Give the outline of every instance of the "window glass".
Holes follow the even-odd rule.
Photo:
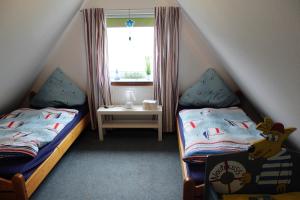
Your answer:
[[[107,28],[108,42],[108,48],[109,68],[112,81],[152,81],[153,60],[154,28],[153,26],[141,26],[125,27],[125,25],[122,27],[117,27],[115,26]]]

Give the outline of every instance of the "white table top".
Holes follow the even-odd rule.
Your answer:
[[[144,110],[142,105],[133,105],[133,107],[129,109],[130,108],[126,108],[122,105],[113,105],[107,107],[109,108],[101,107],[96,111],[102,114],[133,114],[131,115],[138,114],[158,114],[162,112],[162,106],[159,105],[157,109],[155,110]]]

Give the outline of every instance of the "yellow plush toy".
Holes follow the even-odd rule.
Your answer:
[[[262,158],[268,158],[273,156],[280,152],[282,147],[283,142],[287,139],[290,134],[296,130],[296,128],[284,128],[283,124],[279,123],[273,123],[273,122],[270,118],[266,118],[265,117],[264,122],[258,124],[257,127],[258,130],[262,131],[262,135],[266,138],[262,140],[255,143],[250,147],[249,151],[250,155],[253,159]]]
[[[261,131],[262,131],[262,136],[264,136],[264,139],[253,144],[249,149],[249,154],[250,158],[254,159],[258,159],[263,158],[268,160],[269,159],[273,160],[274,159],[279,159],[280,156],[284,150],[282,147],[283,143],[288,137],[290,134],[296,130],[296,128],[284,128],[283,124],[279,123],[273,123],[273,121],[269,118],[265,118],[263,122],[257,125],[257,129]],[[285,192],[286,192],[287,183],[277,183],[276,191],[280,193]],[[251,177],[253,176],[249,173],[247,171],[244,175],[243,173],[242,181],[246,184],[251,182]],[[274,157],[278,157],[279,158],[274,158]],[[257,181],[258,183],[259,185],[259,181]]]

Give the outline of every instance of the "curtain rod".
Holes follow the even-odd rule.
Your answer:
[[[129,11],[142,10],[154,10],[154,6],[153,8],[133,8],[135,9],[130,8],[124,9],[126,8],[119,9],[107,9],[103,8],[104,10],[109,11],[114,11],[115,10],[115,11],[119,10],[124,11],[122,10],[126,11],[131,10]],[[83,10],[88,9],[90,8],[84,8],[86,9],[81,9],[80,12],[83,12]]]

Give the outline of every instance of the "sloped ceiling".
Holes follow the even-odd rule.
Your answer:
[[[33,83],[41,68],[49,52],[67,25],[83,2],[83,0],[62,1],[60,0],[42,1],[38,0],[1,0],[0,3],[0,112],[9,110],[17,105],[22,99]]]
[[[242,90],[256,105],[262,112],[271,117],[276,121],[284,122],[288,126],[292,126],[300,128],[300,94],[299,90],[300,84],[300,0],[250,0],[220,0],[216,1],[206,0],[178,0],[183,9],[189,14],[192,19],[223,61],[227,70]],[[298,130],[292,137],[294,143],[300,147],[300,133]]]

